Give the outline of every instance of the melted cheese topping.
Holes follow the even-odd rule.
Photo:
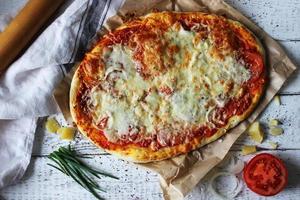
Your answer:
[[[230,98],[237,97],[241,92],[241,85],[250,78],[250,73],[244,65],[236,60],[233,53],[226,53],[222,59],[214,55],[212,38],[201,40],[197,39],[197,32],[184,30],[180,25],[176,24],[160,36],[159,40],[147,40],[140,44],[144,49],[143,62],[134,57],[136,50],[120,44],[111,45],[110,50],[102,54],[101,58],[105,64],[105,72],[102,77],[100,84],[91,90],[89,106],[92,113],[94,126],[102,130],[109,141],[115,141],[119,139],[126,138],[132,141],[136,139],[137,134],[145,138],[163,132],[167,129],[171,129],[170,133],[175,134],[182,129],[190,127],[198,127],[202,125],[210,125],[209,121],[216,107],[223,107]],[[145,78],[139,71],[142,64],[146,64],[146,70],[153,70],[153,76]]]

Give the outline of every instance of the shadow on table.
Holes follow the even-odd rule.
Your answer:
[[[24,175],[21,179],[21,182],[25,181],[31,177],[33,173],[35,164],[35,159],[36,161],[35,157],[31,157],[31,159],[28,167]]]
[[[42,155],[40,153],[42,149],[43,141],[43,140],[45,136],[45,128],[44,126],[47,119],[47,117],[41,117],[43,118],[39,118],[37,123],[38,125],[37,129],[36,127],[34,142],[32,151],[32,155],[33,157],[38,155]]]

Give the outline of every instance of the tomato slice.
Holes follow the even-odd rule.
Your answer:
[[[261,75],[263,72],[264,63],[262,55],[256,52],[247,51],[243,53],[244,55],[244,60],[248,63],[253,76],[252,78],[253,80],[257,80]]]
[[[261,195],[266,196],[272,196],[280,192],[286,186],[287,182],[287,171],[285,166],[282,161],[278,158],[270,154],[266,153],[261,154],[257,155],[253,158],[250,161],[245,167],[243,173],[244,179],[248,187],[254,192]]]

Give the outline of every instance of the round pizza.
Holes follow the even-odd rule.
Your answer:
[[[253,110],[263,92],[266,81],[266,68],[264,62],[264,50],[257,38],[244,26],[240,23],[217,15],[199,12],[159,12],[148,14],[144,16],[132,19],[114,30],[101,37],[92,50],[87,53],[76,71],[72,81],[70,93],[70,107],[72,116],[79,130],[94,143],[105,150],[122,158],[136,162],[147,162],[165,159],[189,152],[213,141],[220,137],[248,116]]]

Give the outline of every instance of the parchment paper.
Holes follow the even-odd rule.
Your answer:
[[[188,154],[183,155],[167,160],[138,165],[152,170],[156,172],[160,175],[160,184],[163,191],[163,195],[166,200],[170,199],[175,200],[183,199],[186,194],[191,191],[202,178],[215,166],[224,158],[233,144],[238,138],[263,110],[279,90],[290,75],[296,68],[283,50],[280,45],[261,29],[239,12],[221,0],[164,0],[157,0],[153,1],[143,0],[138,1],[132,0],[126,0],[122,7],[116,15],[108,19],[104,27],[100,32],[100,35],[119,26],[129,17],[143,15],[152,11],[162,11],[166,10],[181,11],[202,11],[219,14],[235,20],[239,21],[248,27],[261,41],[266,51],[266,64],[268,68],[268,74],[269,82],[266,88],[265,94],[262,98],[254,112],[245,120],[236,127],[230,130],[225,136],[218,140]],[[54,93],[54,95],[64,115],[68,121],[71,121],[69,109],[68,97],[71,77],[71,73],[58,87]]]

